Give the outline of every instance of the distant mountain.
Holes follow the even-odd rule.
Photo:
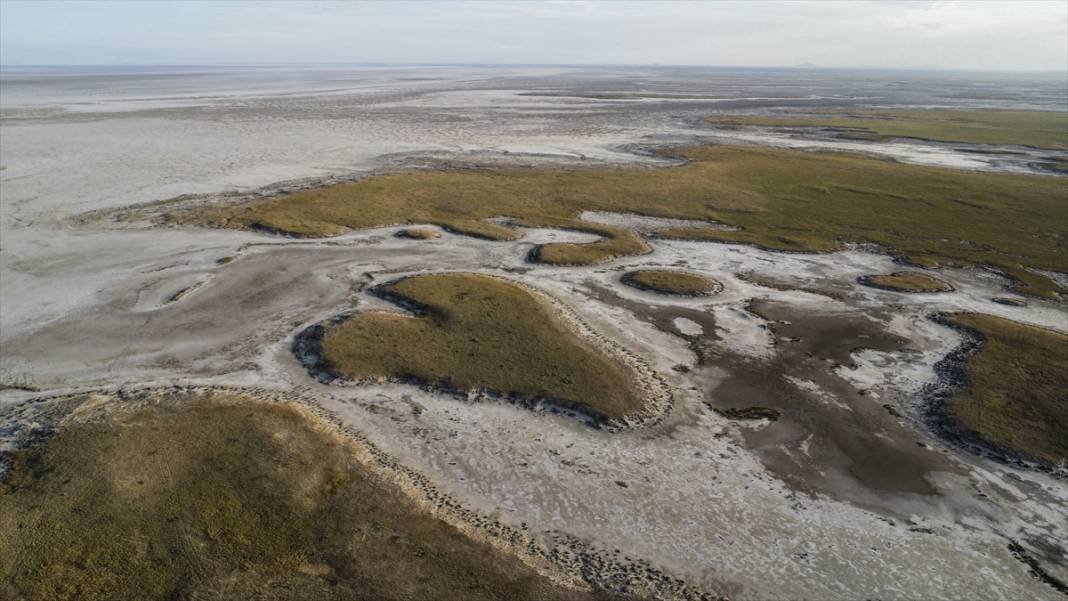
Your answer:
[[[808,69],[819,68],[821,67],[816,64],[807,62],[796,65],[794,68]]]

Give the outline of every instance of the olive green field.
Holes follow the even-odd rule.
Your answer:
[[[278,197],[227,205],[174,208],[163,215],[164,222],[274,231],[300,236],[332,236],[354,229],[403,224],[435,224],[454,232],[495,240],[516,240],[521,234],[515,229],[485,221],[489,217],[509,216],[516,225],[571,229],[603,236],[593,243],[550,243],[536,247],[530,259],[551,264],[589,265],[650,251],[646,242],[633,230],[581,221],[578,216],[586,210],[632,213],[648,216],[702,220],[738,226],[737,232],[713,227],[673,228],[657,232],[661,238],[749,244],[780,251],[827,252],[855,243],[875,244],[918,265],[987,265],[1008,275],[1022,293],[1050,297],[1066,292],[1053,281],[1027,268],[1068,272],[1068,187],[1063,179],[1052,176],[983,173],[910,165],[853,154],[804,152],[764,148],[714,145],[677,150],[688,163],[672,168],[588,169],[546,168],[394,173]]]
[[[720,285],[716,280],[692,273],[673,270],[660,270],[650,269],[628,272],[622,276],[621,281],[631,287],[663,294],[685,296],[707,296],[715,293]]]
[[[962,143],[1019,145],[1052,150],[1068,150],[1068,112],[999,110],[947,110],[901,109],[897,110],[860,110],[847,112],[831,110],[802,115],[746,116],[717,116],[709,120],[717,125],[786,127],[820,127],[841,129],[873,139],[898,137]]]
[[[455,273],[412,276],[384,285],[379,294],[416,309],[415,316],[384,312],[364,312],[328,329],[322,340],[324,356],[333,370],[351,379],[385,378],[415,381],[452,391],[482,391],[509,397],[548,401],[579,408],[592,415],[609,419],[622,417],[641,409],[642,397],[633,371],[569,329],[546,303],[521,286],[500,278],[475,274]]]
[[[176,395],[172,400],[65,426],[49,439],[11,454],[13,467],[0,486],[0,598],[51,601],[161,601],[175,599],[224,600],[578,600],[610,598],[605,594],[559,587],[515,558],[469,537],[420,508],[397,487],[356,460],[353,451],[314,417],[295,406],[220,395],[209,398]]]
[[[947,414],[954,422],[996,447],[1042,460],[1054,465],[1063,464],[1068,460],[1068,335],[985,314],[957,313],[946,316],[950,322],[978,332],[983,340],[981,348],[977,354],[967,360],[963,368],[966,378],[966,385],[946,401]]]

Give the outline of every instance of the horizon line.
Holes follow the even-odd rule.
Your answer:
[[[790,65],[743,65],[688,63],[535,63],[448,62],[334,61],[300,61],[296,62],[232,62],[210,63],[32,63],[10,64],[0,63],[0,68],[21,68],[106,67],[110,68],[123,67],[129,68],[144,67],[179,68],[204,67],[328,66],[370,66],[425,67],[461,66],[468,67],[583,67],[706,68],[758,69],[822,70],[914,71],[935,72],[1046,74],[1057,74],[1068,73],[1068,66],[1062,69],[988,69],[941,66],[937,65],[919,66],[824,65],[805,63]]]

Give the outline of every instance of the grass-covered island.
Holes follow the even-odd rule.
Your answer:
[[[440,238],[441,234],[435,230],[427,228],[406,228],[397,232],[396,235],[398,238],[402,238],[414,240],[428,240]]]
[[[386,312],[359,313],[326,331],[322,341],[324,355],[333,370],[351,379],[383,378],[409,380],[457,392],[482,391],[523,400],[547,400],[605,418],[621,418],[642,408],[642,395],[636,374],[620,361],[574,331],[548,302],[523,286],[501,278],[467,273],[450,273],[406,277],[379,288],[381,295],[415,311],[414,315]]]
[[[720,290],[721,284],[715,280],[697,274],[674,270],[647,269],[649,270],[637,270],[626,273],[620,278],[622,282],[631,287],[663,294],[685,296],[709,296]]]

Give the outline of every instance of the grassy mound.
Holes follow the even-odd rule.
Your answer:
[[[981,438],[1007,450],[1024,454],[1056,464],[1068,461],[1068,336],[1055,332],[988,315],[960,313],[948,316],[950,322],[979,332],[984,340],[981,350],[963,366],[968,385],[946,401],[945,409],[954,421]]]
[[[858,277],[858,282],[868,286],[898,292],[925,293],[949,292],[954,290],[953,286],[941,280],[923,273],[911,271],[906,271],[889,274],[883,274]]]
[[[381,290],[386,297],[417,309],[417,317],[381,312],[359,314],[327,331],[322,339],[325,358],[338,373],[355,379],[381,377],[409,379],[458,391],[485,390],[511,396],[550,399],[566,405],[578,406],[596,415],[617,419],[640,408],[641,400],[631,370],[586,342],[563,325],[550,307],[521,286],[498,278],[471,274],[442,274],[408,277],[387,285]]]
[[[689,296],[705,296],[713,294],[719,289],[719,283],[715,280],[695,274],[670,270],[637,270],[625,274],[620,280],[625,284],[637,288],[665,294]]]
[[[1068,112],[986,110],[972,111],[922,110],[862,110],[847,114],[831,113],[808,116],[748,116],[716,117],[711,121],[722,124],[791,127],[828,127],[859,130],[877,137],[906,137],[940,141],[982,144],[1010,144],[1057,150],[1068,149]]]
[[[396,237],[414,240],[427,240],[440,238],[440,233],[434,230],[425,228],[407,228],[397,232]]]
[[[740,227],[739,231],[705,228],[665,230],[659,236],[751,244],[787,251],[827,251],[842,243],[873,243],[885,246],[919,264],[988,264],[1015,277],[1024,292],[1048,296],[1063,291],[1052,281],[1023,267],[1068,272],[1068,222],[1062,218],[1068,197],[1063,180],[1049,176],[980,173],[901,164],[863,156],[746,147],[708,146],[681,151],[691,162],[684,166],[665,169],[547,169],[399,173],[232,206],[196,207],[169,214],[171,221],[241,228],[258,228],[311,236],[333,235],[344,230],[407,223],[435,223],[453,231],[494,239],[516,239],[516,230],[482,220],[495,216],[510,216],[518,225],[571,228],[604,236],[604,240],[586,244],[547,244],[532,252],[532,259],[564,264],[590,264],[649,250],[644,241],[630,229],[592,224],[577,219],[583,210],[635,213],[648,216],[718,221]]]
[[[115,410],[105,417],[67,426],[42,444],[14,453],[12,470],[0,488],[0,597],[9,599],[90,600],[239,599],[588,599],[600,596],[559,588],[516,560],[421,512],[395,485],[381,480],[352,458],[350,449],[293,406],[252,402],[231,397],[209,399],[182,397],[136,410]]]

